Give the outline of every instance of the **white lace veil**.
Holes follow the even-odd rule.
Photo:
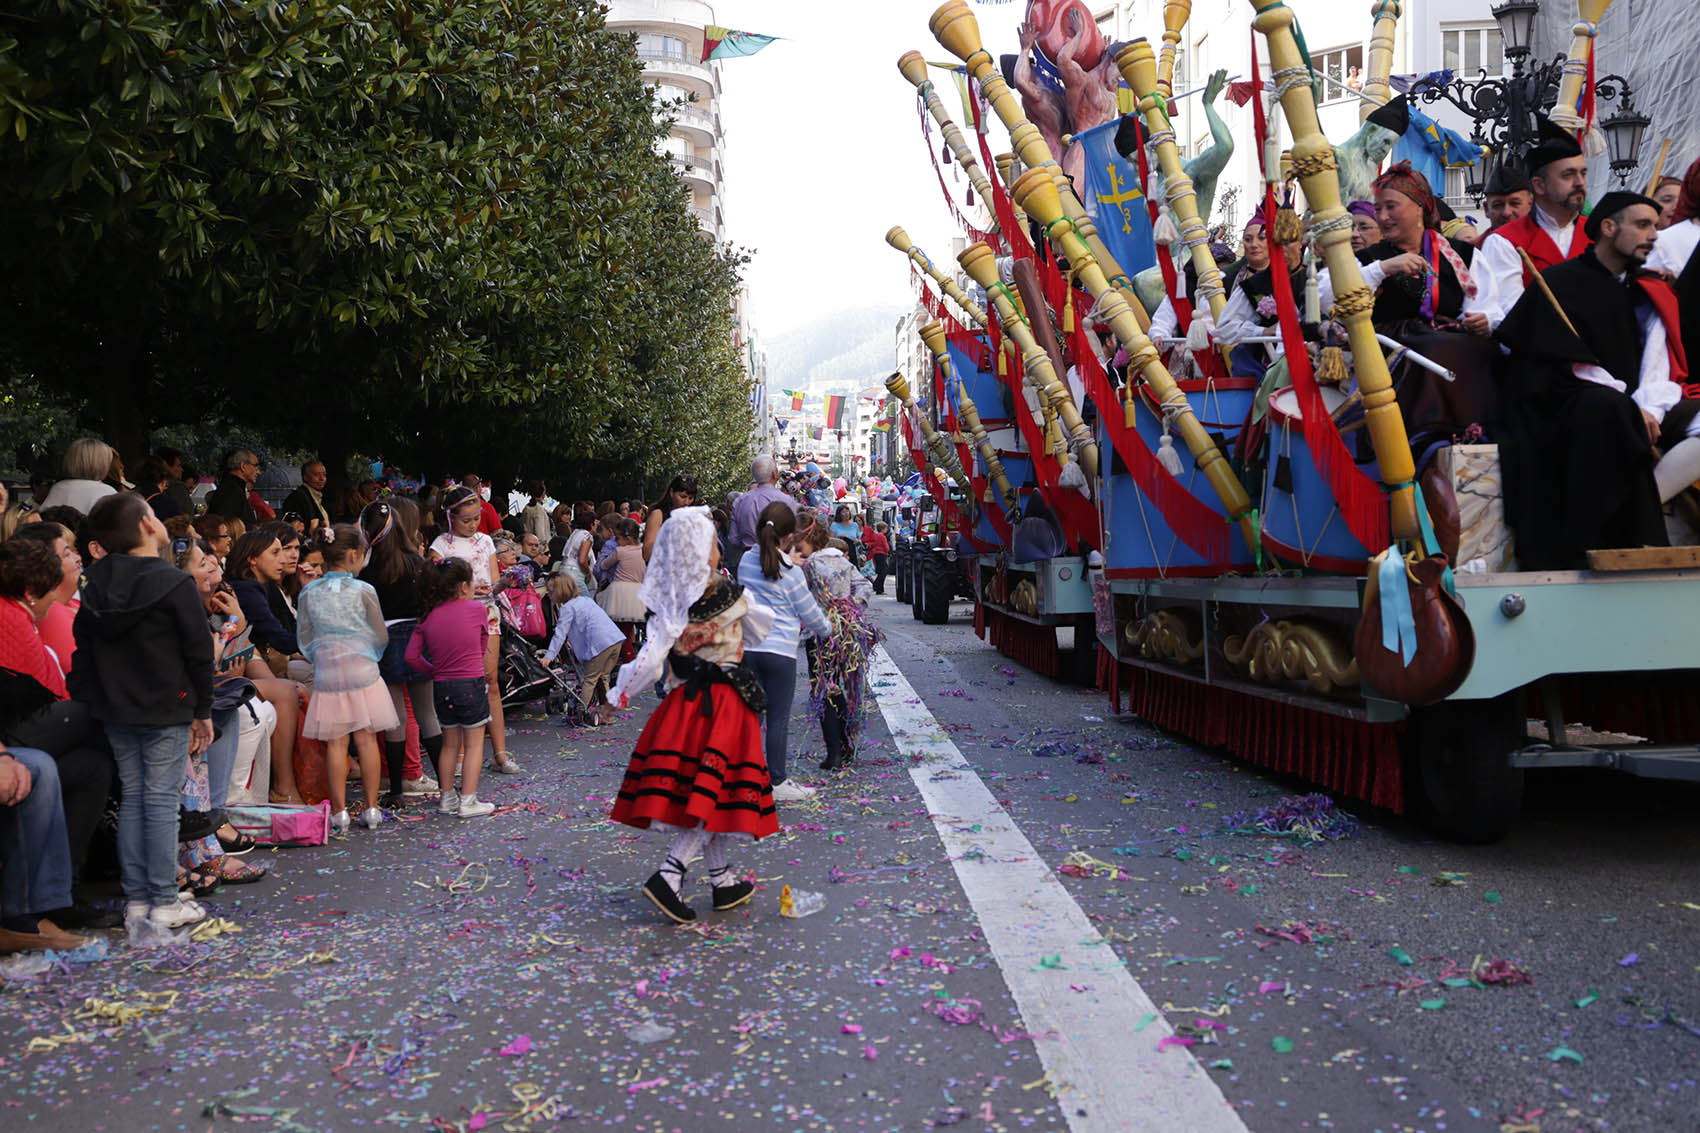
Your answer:
[[[715,528],[708,506],[696,506],[675,509],[661,527],[638,594],[650,613],[646,642],[633,661],[622,667],[611,697],[615,704],[622,704],[630,691],[643,689],[661,677],[671,648],[689,621],[688,609],[702,597],[710,577],[709,559],[715,540]]]

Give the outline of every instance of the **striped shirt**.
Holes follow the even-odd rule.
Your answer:
[[[773,627],[760,643],[747,647],[747,651],[769,653],[795,658],[802,631],[805,627],[813,638],[824,639],[830,635],[830,626],[823,611],[811,592],[803,571],[783,558],[779,579],[770,579],[763,573],[760,550],[751,550],[740,559],[738,581],[745,587],[750,600],[771,609],[775,615]]]

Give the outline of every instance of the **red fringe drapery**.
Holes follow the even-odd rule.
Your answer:
[[[1402,770],[1396,725],[1367,723],[1121,663],[1100,644],[1097,670],[1099,686],[1109,693],[1113,709],[1120,713],[1122,689],[1127,689],[1129,711],[1145,721],[1208,746],[1223,748],[1248,762],[1306,779],[1330,790],[1400,813],[1403,808]]]
[[[1566,721],[1601,731],[1640,737],[1656,744],[1700,743],[1700,698],[1695,695],[1700,683],[1700,674],[1688,670],[1651,674],[1596,674],[1560,678],[1560,687]],[[1531,689],[1529,713],[1535,717],[1544,716],[1538,689]]]
[[[1035,624],[986,606],[983,602],[977,602],[975,610],[975,632],[1005,656],[1038,674],[1054,678],[1060,674],[1060,658],[1055,627]]]

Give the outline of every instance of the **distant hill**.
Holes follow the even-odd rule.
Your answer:
[[[837,311],[803,327],[766,340],[769,386],[776,389],[823,389],[879,385],[895,366],[895,324],[910,307],[900,304]]]

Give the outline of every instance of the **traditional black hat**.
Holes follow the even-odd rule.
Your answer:
[[[1584,232],[1590,240],[1598,240],[1603,222],[1613,218],[1626,209],[1638,204],[1650,206],[1656,213],[1662,207],[1655,201],[1637,192],[1623,191],[1614,191],[1607,194],[1595,204],[1584,226]]]
[[[1366,120],[1401,136],[1406,132],[1409,126],[1409,100],[1407,94],[1400,94],[1384,105],[1376,108]]]
[[[1525,162],[1526,172],[1532,177],[1539,174],[1543,168],[1554,162],[1582,156],[1583,150],[1574,135],[1544,116],[1537,116],[1538,132],[1536,144],[1528,153]]]
[[[1503,196],[1520,191],[1530,191],[1529,178],[1524,171],[1504,162],[1500,162],[1493,167],[1483,191],[1483,196]]]
[[[1144,144],[1146,133],[1135,114],[1127,114],[1122,116],[1118,124],[1114,140],[1114,147],[1119,155],[1129,162],[1137,163],[1137,152],[1140,146]]]

